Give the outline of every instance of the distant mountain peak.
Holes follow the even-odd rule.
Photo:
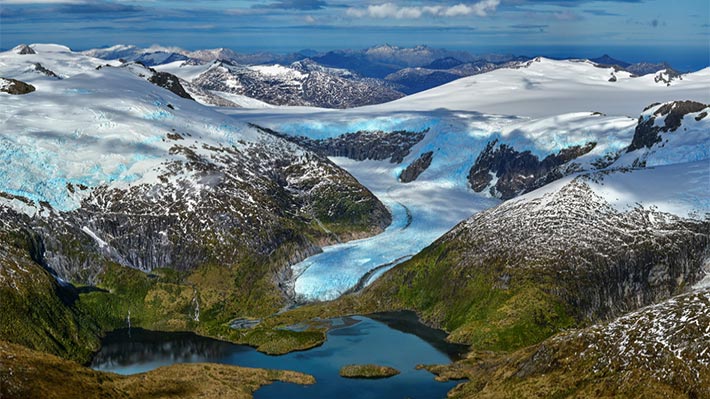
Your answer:
[[[589,59],[594,63],[606,66],[618,66],[623,68],[627,67],[632,64],[627,62],[616,59],[612,57],[607,54],[605,54],[600,57]]]
[[[29,46],[25,44],[21,44],[13,48],[12,52],[22,55],[35,54],[37,53]]]

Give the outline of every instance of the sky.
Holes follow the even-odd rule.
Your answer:
[[[427,0],[413,1],[385,0],[270,0],[262,1],[196,0],[0,0],[0,48],[7,49],[21,43],[51,42],[65,44],[76,50],[120,44],[177,46],[188,49],[225,47],[244,52],[266,51],[284,53],[307,49],[322,51],[337,49],[361,49],[385,43],[404,47],[422,45],[482,53],[502,53],[533,56],[574,57],[596,57],[605,53],[628,62],[648,61],[652,62],[667,61],[680,70],[698,69],[710,65],[710,0],[500,0],[456,1]]]

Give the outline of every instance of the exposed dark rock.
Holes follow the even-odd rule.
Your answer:
[[[30,93],[36,90],[34,86],[24,82],[18,80],[5,78],[0,78],[0,92],[8,93],[14,95],[21,95]]]
[[[676,79],[681,80],[683,79],[681,73],[669,67],[664,70],[660,72],[653,78],[656,83],[664,83],[668,86],[670,86],[671,82]]]
[[[178,133],[170,133],[169,138],[176,141],[170,152],[175,156],[157,170],[160,183],[135,185],[129,188],[94,187],[79,209],[68,212],[53,212],[49,204],[37,205],[23,198],[4,193],[5,197],[42,208],[45,216],[30,219],[8,208],[0,207],[0,231],[8,224],[13,230],[26,229],[40,236],[47,266],[65,280],[95,285],[108,261],[146,271],[166,267],[182,271],[190,271],[204,264],[223,265],[240,264],[254,274],[251,278],[271,278],[290,265],[318,252],[320,246],[382,232],[391,221],[390,214],[377,198],[347,173],[328,160],[309,152],[304,153],[291,143],[275,139],[266,144],[249,144],[241,148],[204,146],[199,154],[187,145]],[[69,192],[84,188],[80,185],[66,186]]]
[[[356,160],[383,160],[389,158],[391,163],[401,163],[408,154],[413,146],[423,139],[428,129],[422,132],[396,131],[392,132],[372,131],[361,131],[345,134],[332,138],[315,140],[302,136],[290,136],[265,128],[253,125],[262,130],[299,145],[323,156],[332,156],[345,157]]]
[[[181,84],[180,79],[176,76],[166,72],[156,72],[147,80],[150,82],[166,89],[183,98],[194,100],[185,90]]]
[[[636,63],[628,66],[623,69],[637,76],[641,76],[657,72],[661,70],[668,69],[672,69],[670,65],[666,63],[651,63],[644,62],[640,63]]]
[[[631,65],[630,63],[616,59],[612,57],[605,53],[603,56],[595,58],[589,60],[595,63],[601,67],[618,67],[622,69]]]
[[[401,173],[399,178],[401,182],[406,183],[416,180],[418,176],[426,170],[430,165],[432,161],[433,157],[433,151],[429,151],[424,153],[418,158],[414,161],[405,169]]]
[[[61,79],[60,78],[57,74],[41,65],[40,63],[35,63],[33,66],[36,71],[50,77],[55,77],[53,78]]]
[[[632,141],[626,152],[631,152],[643,148],[649,148],[661,141],[661,132],[674,132],[681,124],[683,117],[688,114],[699,112],[710,106],[693,101],[677,101],[665,104],[657,109],[652,116],[645,119],[643,115],[639,117],[638,123]],[[664,126],[657,126],[656,119],[665,116]],[[655,104],[648,107],[643,111],[646,111],[659,104]],[[702,119],[701,115],[697,115],[696,120]]]
[[[550,154],[541,161],[529,151],[520,152],[505,144],[501,144],[495,148],[499,141],[495,140],[489,143],[479,155],[469,173],[468,179],[474,191],[481,192],[492,182],[494,174],[497,178],[497,182],[491,189],[491,194],[503,199],[509,199],[525,192],[531,191],[559,178],[563,177],[564,173],[557,168],[589,152],[595,147],[596,143],[590,142],[583,146],[574,146],[560,150],[557,154]]]
[[[14,48],[14,52],[17,54],[22,55],[27,55],[36,54],[36,52],[29,46],[25,44],[21,44]]]

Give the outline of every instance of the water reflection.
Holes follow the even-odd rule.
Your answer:
[[[454,355],[463,349],[459,346],[451,350],[441,338],[446,334],[434,334],[416,321],[416,315],[398,312],[374,315],[370,318],[357,316],[345,323],[335,322],[336,327],[328,333],[328,339],[324,345],[307,351],[290,353],[282,356],[271,356],[260,353],[250,347],[228,343],[187,333],[173,333],[155,332],[132,328],[129,338],[128,330],[119,330],[108,335],[101,350],[92,361],[91,368],[127,374],[142,372],[166,365],[183,362],[209,362],[252,367],[295,370],[313,375],[318,382],[312,386],[300,386],[292,384],[277,383],[262,388],[254,394],[256,399],[289,398],[408,398],[443,398],[456,383],[438,383],[429,372],[414,369],[417,364],[435,364],[448,363]],[[401,375],[381,380],[342,379],[338,373],[341,366],[357,363],[374,363],[393,367],[401,371]]]

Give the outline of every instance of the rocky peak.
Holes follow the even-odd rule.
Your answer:
[[[166,89],[183,98],[194,100],[187,92],[180,82],[180,79],[176,76],[166,72],[156,72],[147,80],[150,82]]]
[[[422,140],[428,130],[420,132],[396,131],[392,132],[374,131],[360,131],[352,133],[347,133],[336,137],[317,140],[302,136],[291,136],[276,132],[270,129],[253,125],[260,130],[297,144],[324,157],[336,156],[345,157],[356,160],[383,160],[389,158],[391,163],[401,163],[409,153],[412,147]]]
[[[628,147],[627,152],[631,152],[643,148],[650,148],[655,144],[661,141],[660,133],[673,132],[679,128],[685,115],[693,113],[698,113],[710,107],[709,105],[693,101],[676,101],[663,104],[654,104],[646,108],[643,113],[639,118],[638,122],[632,142]],[[697,115],[698,121],[704,118],[707,114],[705,111],[705,116]],[[658,120],[663,118],[662,125]]]
[[[574,167],[562,170],[562,166],[579,157],[589,152],[597,145],[593,141],[582,146],[572,146],[561,150],[556,154],[551,154],[541,160],[529,151],[519,151],[506,144],[498,144],[498,140],[493,140],[487,144],[486,148],[479,154],[474,165],[470,170],[468,178],[473,191],[480,192],[489,187],[491,195],[503,199],[508,199],[542,186],[574,171]]]
[[[16,46],[12,51],[17,54],[22,55],[27,55],[36,54],[36,52],[29,46],[25,44],[21,44],[17,46]]]
[[[45,67],[42,64],[38,63],[34,63],[33,66],[34,70],[38,72],[47,76],[52,77],[59,79],[61,79],[56,73]]]
[[[14,95],[18,95],[27,94],[35,91],[35,87],[27,83],[18,80],[5,78],[0,78],[0,92],[3,92]]]
[[[407,183],[416,180],[420,174],[424,172],[430,165],[432,161],[433,157],[433,151],[429,151],[422,154],[405,169],[401,173],[399,178],[402,183]]]
[[[668,86],[670,86],[672,81],[677,80],[682,80],[682,74],[679,72],[669,67],[663,70],[658,71],[653,80],[657,83],[664,83]]]

